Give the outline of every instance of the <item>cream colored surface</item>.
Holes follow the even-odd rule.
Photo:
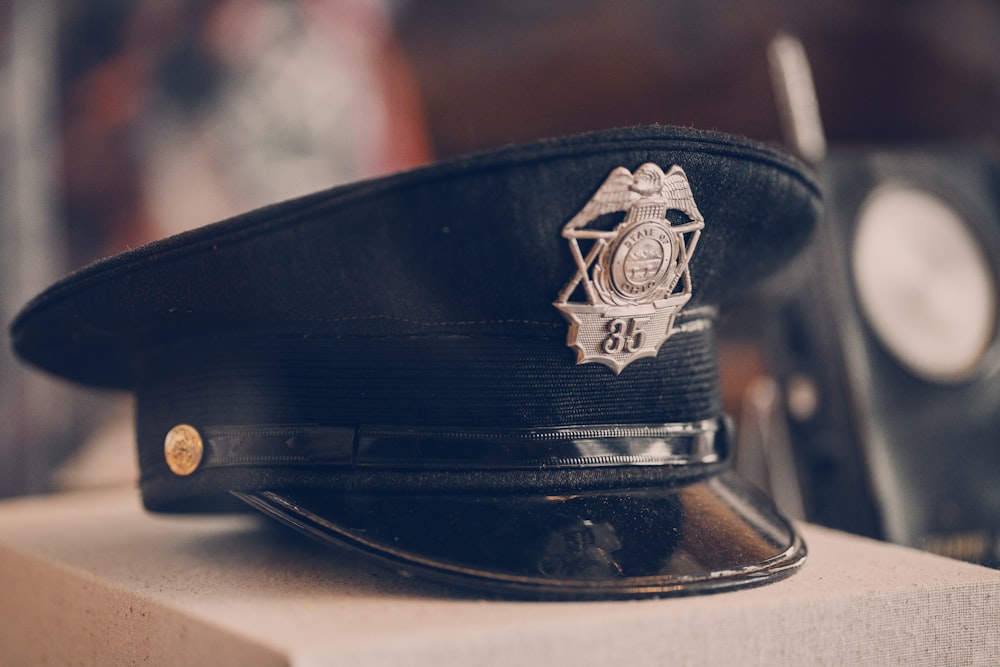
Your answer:
[[[161,517],[142,512],[136,492],[119,490],[0,502],[0,664],[7,665],[571,665],[786,665],[823,664],[1000,665],[1000,572],[803,525],[811,556],[804,570],[788,580],[757,589],[692,598],[601,603],[547,603],[487,601],[399,577],[346,554],[325,549],[256,517]]]

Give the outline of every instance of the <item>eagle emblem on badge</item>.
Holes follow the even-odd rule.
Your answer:
[[[566,345],[577,350],[577,364],[594,362],[606,365],[617,374],[635,360],[656,355],[663,342],[670,336],[676,315],[691,297],[692,289],[689,261],[696,248],[704,220],[696,205],[686,174],[680,166],[672,166],[666,173],[655,163],[644,163],[633,173],[622,166],[614,169],[584,207],[563,227],[562,236],[567,239],[578,270],[561,291],[553,305],[560,310],[570,323]],[[610,230],[599,228],[610,226],[606,216],[625,211],[625,217]],[[569,301],[574,297],[586,300]]]

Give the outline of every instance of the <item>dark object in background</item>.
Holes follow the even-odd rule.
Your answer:
[[[16,349],[29,362],[73,380],[135,392],[142,493],[146,507],[156,511],[213,510],[236,497],[322,540],[359,549],[397,568],[509,595],[598,598],[701,593],[762,584],[789,575],[803,562],[806,547],[769,501],[729,471],[728,426],[722,411],[714,332],[717,307],[786,262],[805,243],[819,210],[818,189],[801,164],[775,149],[727,135],[660,127],[617,130],[519,146],[330,190],[257,211],[115,256],[54,285],[28,305],[11,328]],[[588,308],[607,323],[583,349],[614,356],[616,370],[582,359],[571,347],[583,314],[564,319],[566,307]],[[680,294],[686,303],[656,354],[645,355],[660,308]],[[595,301],[609,270],[614,306]]]
[[[770,341],[785,395],[790,438],[796,455],[805,515],[812,521],[988,565],[1000,566],[1000,345],[997,341],[1000,241],[1000,161],[985,148],[953,146],[934,149],[834,151],[821,165],[828,211],[808,252],[801,257],[793,272],[771,284],[776,304]]]

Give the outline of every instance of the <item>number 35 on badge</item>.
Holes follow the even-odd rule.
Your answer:
[[[657,164],[645,163],[633,173],[622,166],[614,169],[590,200],[563,228],[562,235],[568,242],[578,270],[559,294],[554,306],[561,311],[570,323],[567,345],[577,350],[577,364],[594,362],[606,365],[617,374],[635,360],[656,355],[661,345],[670,335],[676,315],[691,297],[692,287],[688,263],[696,248],[704,221],[695,203],[686,174],[681,167],[674,165],[665,173]],[[601,216],[626,211],[624,219],[611,231],[586,228]],[[673,225],[667,217],[667,211],[679,211],[688,221]],[[568,300],[581,289],[586,302]],[[580,242],[591,242],[585,253]]]

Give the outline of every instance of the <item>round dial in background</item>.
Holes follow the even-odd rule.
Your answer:
[[[960,381],[977,373],[997,334],[998,298],[995,273],[974,231],[957,211],[935,195],[911,186],[883,186],[870,195],[860,211],[852,253],[852,272],[862,311],[878,338],[906,369],[923,379],[936,382]]]

